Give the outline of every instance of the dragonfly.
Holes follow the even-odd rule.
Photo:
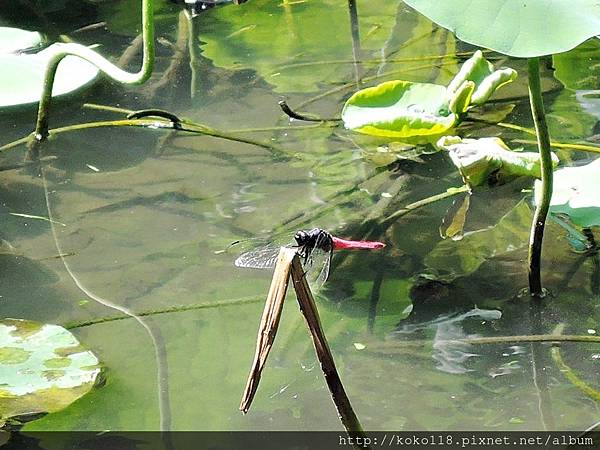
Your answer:
[[[317,286],[321,285],[329,278],[331,262],[334,250],[349,249],[368,249],[373,250],[385,247],[384,243],[373,241],[358,241],[339,238],[320,228],[315,228],[308,230],[300,230],[295,233],[294,238],[295,242],[286,247],[295,248],[307,273],[313,273],[314,268],[321,267],[316,277]],[[246,268],[265,269],[274,268],[278,258],[280,246],[271,243],[239,255],[234,262],[234,266]]]

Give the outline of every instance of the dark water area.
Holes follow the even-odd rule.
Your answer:
[[[250,414],[241,415],[238,406],[253,355],[256,333],[271,272],[233,267],[236,252],[222,251],[234,240],[291,236],[299,229],[321,227],[341,237],[358,238],[366,235],[388,244],[383,251],[368,253],[337,252],[331,276],[316,301],[342,381],[365,430],[582,430],[600,420],[599,403],[567,375],[550,343],[465,344],[457,339],[553,333],[559,325],[565,334],[592,335],[600,331],[599,257],[575,252],[564,229],[551,221],[546,230],[542,277],[550,295],[540,303],[525,296],[527,245],[533,208],[532,179],[519,179],[502,186],[474,191],[461,240],[440,237],[440,226],[450,220],[466,193],[428,205],[381,226],[372,224],[411,203],[462,185],[462,179],[446,154],[420,144],[409,159],[396,151],[391,140],[356,134],[335,123],[320,126],[288,119],[278,107],[278,100],[321,117],[338,117],[346,99],[357,89],[394,79],[447,84],[474,50],[397,0],[358,2],[358,30],[353,37],[347,2],[342,0],[302,1],[251,0],[242,5],[223,4],[192,17],[171,1],[156,0],[157,64],[150,81],[139,87],[123,87],[104,78],[53,106],[51,128],[82,122],[123,119],[124,113],[90,108],[86,103],[134,110],[159,107],[187,119],[272,146],[289,158],[277,157],[266,148],[232,140],[157,129],[93,128],[57,135],[44,149],[44,154],[58,157],[47,167],[48,205],[40,176],[27,170],[2,172],[1,237],[15,247],[17,254],[1,254],[0,315],[60,324],[91,320],[119,313],[86,293],[135,312],[158,310],[178,305],[200,307],[146,317],[148,329],[131,319],[97,323],[72,330],[107,365],[106,383],[64,410],[27,425],[24,430],[156,430],[165,425],[174,430],[342,430],[293,294],[289,294],[276,340]],[[99,46],[98,51],[132,72],[139,68],[142,53],[134,47],[141,25],[139,0],[72,1],[48,1],[33,14],[8,2],[0,5],[0,26],[16,26]],[[552,58],[543,60],[543,88],[552,139],[577,143],[597,133],[600,101],[584,94],[599,90],[600,42],[597,38],[568,53],[571,71],[555,70]],[[520,77],[499,91],[485,107],[487,113],[506,111],[501,121],[532,128],[527,92],[527,63],[489,52],[485,56],[496,65],[514,67]],[[600,392],[600,348],[594,343],[564,343],[557,351],[580,382]],[[524,132],[491,125],[466,124],[456,132],[465,137],[498,136],[510,145],[535,152],[535,146],[512,142],[531,138]],[[0,115],[1,145],[32,132],[36,113],[27,110]],[[58,240],[72,274],[62,264],[48,222],[8,214],[14,212],[47,217],[50,206]],[[557,150],[562,164],[582,164],[595,158],[592,153]],[[3,153],[6,163],[22,160],[24,146]]]

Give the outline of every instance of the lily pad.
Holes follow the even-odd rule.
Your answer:
[[[357,92],[347,101],[342,112],[342,118],[346,127],[365,134],[406,139],[414,143],[433,142],[439,137],[447,134],[459,121],[462,114],[474,106],[481,105],[501,86],[514,80],[518,74],[512,69],[494,70],[494,66],[484,58],[481,51],[477,51],[472,57],[467,60],[447,88],[440,85],[397,80],[385,82],[377,86],[364,89]]]
[[[355,131],[370,135],[391,137],[403,139],[417,136],[434,138],[444,134],[453,127],[459,117],[450,111],[446,98],[446,88],[440,85],[425,83],[415,83],[407,81],[389,81],[374,87],[364,89],[357,92],[347,101],[342,112],[342,118],[346,127]]]
[[[0,74],[0,108],[21,105],[34,104],[38,102],[41,95],[45,70],[48,62],[60,44],[54,44],[44,50],[34,54],[0,54],[0,66],[2,70]],[[53,91],[53,97],[64,95],[75,91],[91,83],[98,74],[98,69],[92,64],[76,56],[67,56],[60,64],[56,76]]]
[[[42,35],[40,33],[9,27],[0,27],[0,54],[14,53],[33,49],[42,45],[43,39]]]
[[[600,39],[591,39],[571,51],[554,55],[553,56],[554,77],[560,81],[567,89],[576,90],[597,90],[600,86],[599,81],[600,71]]]
[[[595,0],[576,0],[564,1],[542,0],[443,0],[404,0],[407,4],[441,26],[454,32],[459,39],[472,44],[498,51],[504,54],[517,57],[529,57],[553,54],[569,50],[600,32],[600,4]]]
[[[550,206],[550,213],[568,215],[572,223],[581,227],[600,226],[600,185],[597,180],[600,172],[600,158],[586,165],[577,167],[567,167],[554,171],[553,193]],[[538,203],[541,196],[541,182],[536,181],[535,188],[535,202]]]
[[[495,184],[504,182],[512,177],[525,176],[540,178],[541,174],[539,153],[533,152],[521,152],[513,151],[499,138],[462,139],[456,136],[444,136],[438,141],[437,146],[448,151],[452,161],[459,170],[465,181],[471,186],[479,186],[494,180]],[[556,167],[559,161],[557,157],[553,152],[552,157],[553,163]]]
[[[84,349],[76,338],[67,330],[59,326],[18,319],[3,319],[0,323],[0,420],[17,419],[43,413],[55,412],[67,406],[88,392],[94,385],[101,371],[98,360],[92,352]]]

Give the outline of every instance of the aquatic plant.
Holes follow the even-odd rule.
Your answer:
[[[518,74],[512,69],[506,68],[495,70],[492,64],[484,58],[481,51],[476,51],[474,55],[465,62],[457,74],[447,87],[429,83],[419,83],[398,80],[385,82],[376,86],[360,90],[350,97],[345,104],[342,113],[342,119],[346,128],[365,134],[397,138],[405,141],[416,142],[433,142],[441,136],[448,134],[461,120],[468,109],[481,105],[500,87],[514,80]]]
[[[40,33],[27,31],[16,28],[0,27],[0,65],[4,68],[0,73],[0,108],[15,107],[37,103],[39,101],[43,82],[44,71],[49,61],[62,44],[53,44],[43,49],[47,44],[44,37]],[[99,72],[95,66],[80,58],[73,56],[69,56],[64,59],[57,72],[52,92],[53,97],[64,95],[78,90],[90,84],[96,79]]]
[[[576,0],[559,4],[551,1],[517,2],[506,0],[482,0],[476,3],[468,0],[449,0],[442,3],[434,0],[404,0],[407,4],[439,25],[455,33],[458,38],[466,42],[512,56],[528,58],[530,105],[537,135],[537,142],[541,160],[541,185],[538,202],[534,213],[531,231],[528,262],[529,268],[529,288],[531,296],[540,297],[544,295],[541,280],[541,255],[543,235],[553,189],[553,166],[550,148],[550,138],[546,122],[540,82],[540,57],[569,50],[591,37],[597,35],[600,28],[600,4],[591,0]]]
[[[84,349],[74,335],[64,328],[57,325],[52,325],[17,319],[2,319],[0,323],[0,375],[3,381],[0,391],[0,426],[11,424],[19,424],[33,419],[44,413],[57,411],[64,408],[91,390],[98,380],[101,370],[98,359],[91,351]]]
[[[495,184],[501,184],[512,178],[520,176],[541,177],[541,162],[538,154],[533,152],[513,151],[499,138],[463,139],[457,136],[444,136],[437,143],[437,147],[448,151],[450,158],[461,174],[466,184],[472,187],[487,184],[493,176]],[[558,157],[552,152],[552,161],[554,166],[558,165],[559,161]]]
[[[44,141],[48,135],[49,114],[53,89],[58,68],[62,61],[71,54],[87,61],[114,80],[123,84],[134,85],[141,84],[150,78],[154,65],[154,29],[153,14],[154,8],[152,0],[142,0],[142,23],[143,57],[142,65],[139,71],[135,73],[130,73],[119,68],[95,51],[87,47],[76,43],[56,44],[47,50],[53,49],[48,56],[45,71],[42,94],[39,103],[37,122],[34,136],[36,141]]]
[[[586,165],[575,167],[565,167],[557,170],[554,174],[554,186],[552,199],[549,208],[550,214],[566,214],[572,223],[580,227],[585,228],[600,225],[600,188],[597,177],[600,170],[600,161],[598,159]],[[536,181],[535,186],[535,202],[539,205],[543,192],[542,182]]]

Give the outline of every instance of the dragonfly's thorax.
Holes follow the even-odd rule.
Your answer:
[[[299,248],[298,252],[303,258],[308,258],[314,249],[319,249],[329,254],[333,248],[333,239],[330,233],[319,228],[315,228],[308,231],[301,230],[296,233],[294,237]]]

